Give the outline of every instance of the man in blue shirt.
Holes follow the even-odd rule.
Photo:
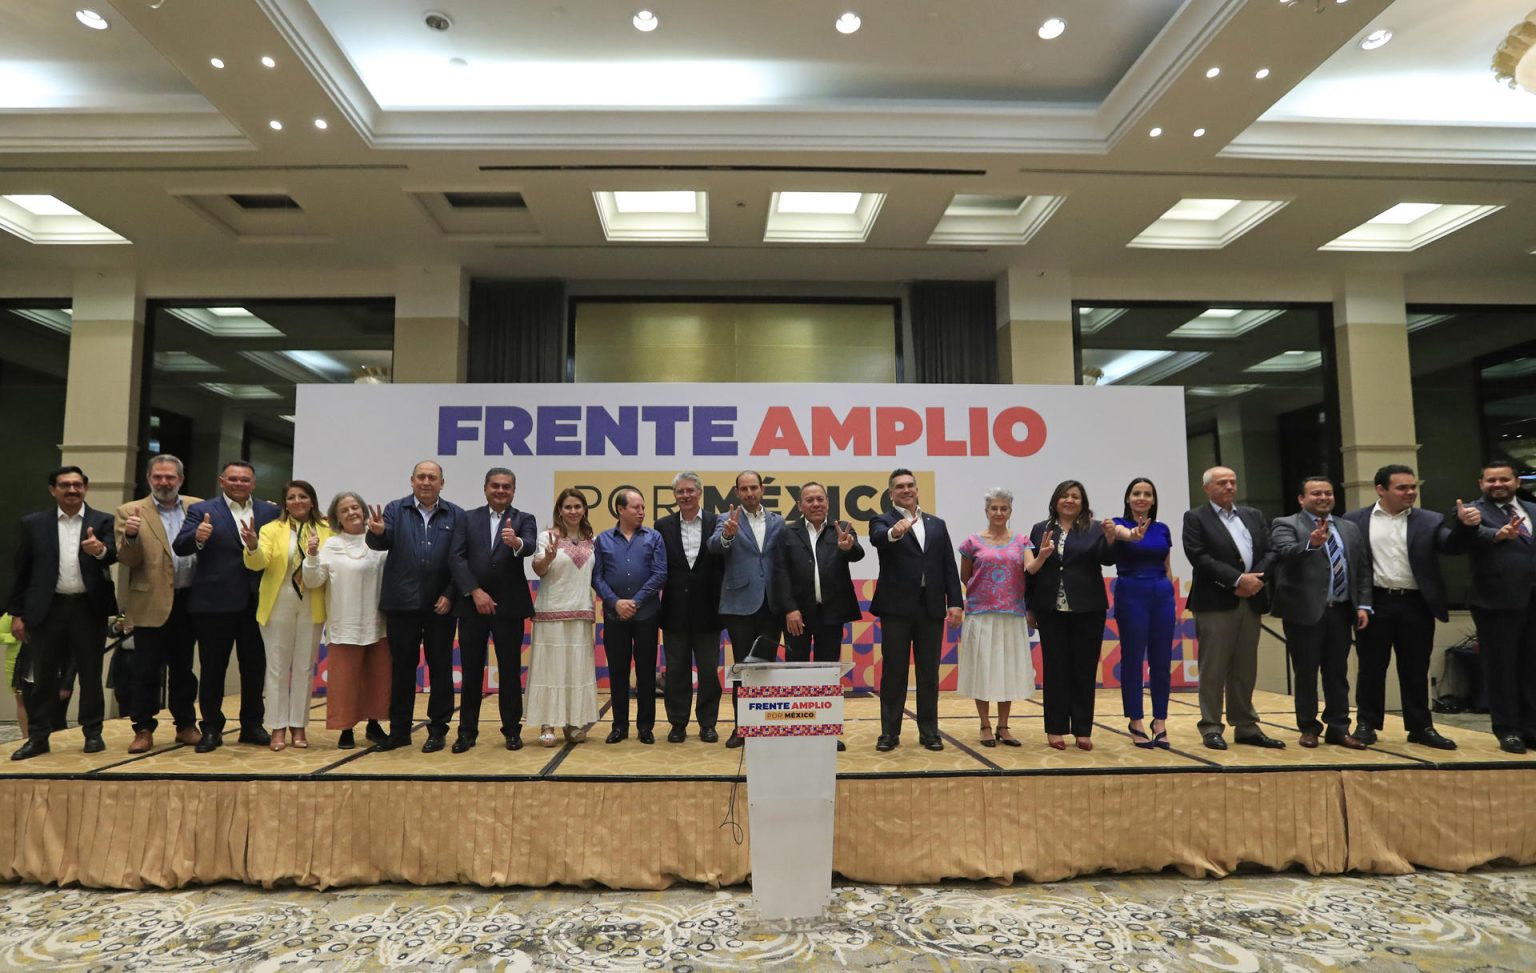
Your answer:
[[[627,487],[616,497],[618,525],[595,538],[592,584],[603,602],[603,642],[608,663],[612,709],[612,729],[605,742],[612,745],[628,738],[629,718],[630,668],[633,659],[638,697],[637,736],[642,744],[654,744],[655,688],[659,625],[660,593],[667,576],[666,550],[661,534],[644,526],[645,504],[639,491]]]

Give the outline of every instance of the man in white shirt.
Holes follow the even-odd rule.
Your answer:
[[[737,474],[735,489],[740,506],[732,505],[729,514],[719,519],[708,546],[723,562],[720,603],[720,616],[731,641],[733,657],[737,663],[745,660],[759,640],[772,644],[775,656],[782,632],[782,623],[768,605],[768,590],[772,572],[771,549],[784,525],[782,516],[763,507],[763,483],[759,472],[748,470]],[[731,748],[742,746],[742,739],[734,729],[726,745]],[[736,694],[733,688],[733,707]]]
[[[665,658],[664,703],[670,729],[666,739],[672,744],[686,741],[690,698],[693,694],[693,671],[697,671],[697,697],[695,708],[700,740],[706,743],[718,742],[716,723],[722,693],[719,673],[721,620],[719,614],[721,564],[719,556],[709,550],[708,541],[717,527],[718,515],[702,509],[703,484],[697,473],[683,471],[674,478],[672,488],[678,511],[657,519],[655,527],[666,545],[668,575],[662,590],[661,621]]]

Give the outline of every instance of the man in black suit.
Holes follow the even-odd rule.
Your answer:
[[[881,624],[882,670],[880,683],[881,731],[875,749],[885,753],[898,747],[907,695],[909,658],[916,666],[919,743],[927,750],[942,751],[937,712],[939,669],[944,623],[957,627],[962,621],[964,603],[952,543],[943,520],[920,511],[917,481],[909,469],[895,469],[889,479],[889,494],[893,509],[871,521],[870,539],[879,556],[880,569],[871,608]]]
[[[1251,701],[1257,678],[1257,648],[1261,615],[1269,604],[1264,578],[1273,561],[1264,515],[1254,508],[1235,505],[1236,473],[1228,467],[1214,467],[1204,472],[1201,484],[1210,502],[1184,514],[1182,537],[1185,553],[1192,566],[1192,583],[1186,606],[1195,616],[1199,653],[1200,730],[1205,747],[1217,750],[1228,749],[1223,736],[1223,699],[1236,742],[1268,748],[1283,748],[1286,744],[1264,734],[1258,727],[1258,715]]]
[[[27,644],[33,679],[25,704],[32,715],[28,738],[11,758],[21,761],[50,751],[49,734],[63,725],[49,717],[58,708],[61,674],[72,667],[78,675],[80,688],[79,721],[85,738],[84,751],[91,754],[105,749],[100,730],[105,714],[102,674],[107,619],[118,612],[109,567],[116,559],[113,516],[85,505],[89,479],[78,466],[65,466],[49,474],[49,490],[57,507],[23,516],[15,553],[15,581],[7,602],[15,638]]]
[[[1517,498],[1518,479],[1511,463],[1495,461],[1483,467],[1480,482],[1482,496],[1472,504],[1457,502],[1453,535],[1466,549],[1472,573],[1469,599],[1483,661],[1492,727],[1503,751],[1524,754],[1528,745],[1536,746],[1536,589],[1536,547],[1530,525],[1536,521],[1536,505]]]
[[[507,750],[522,749],[521,651],[525,622],[534,613],[524,563],[536,550],[537,525],[533,515],[511,507],[516,488],[515,474],[499,466],[486,472],[483,489],[488,504],[467,511],[456,523],[449,564],[456,588],[460,593],[455,613],[459,620],[459,644],[462,674],[459,731],[451,752],[462,753],[476,745],[489,640],[494,637],[500,682],[498,700],[502,732]]]
[[[708,542],[717,527],[718,515],[701,509],[703,483],[696,473],[682,472],[675,477],[672,485],[678,512],[657,519],[655,528],[665,543],[668,571],[662,593],[661,618],[666,665],[664,687],[665,711],[671,727],[666,740],[675,744],[686,740],[690,697],[693,693],[691,674],[696,667],[698,688],[695,711],[701,742],[718,742],[716,724],[722,691],[719,674],[721,621],[718,612],[720,592],[720,557],[709,550]]]
[[[1342,518],[1357,527],[1371,555],[1373,615],[1369,625],[1356,634],[1359,668],[1357,673],[1355,738],[1370,746],[1384,725],[1386,673],[1395,650],[1403,720],[1409,743],[1454,751],[1457,745],[1434,729],[1429,703],[1428,674],[1436,620],[1448,620],[1446,597],[1438,554],[1456,552],[1449,528],[1440,514],[1417,508],[1418,482],[1413,468],[1394,464],[1379,468],[1374,479],[1378,502],[1345,514]]]
[[[1282,619],[1294,673],[1294,701],[1301,746],[1315,750],[1321,736],[1327,743],[1362,750],[1367,745],[1349,733],[1348,659],[1352,629],[1366,630],[1370,624],[1372,581],[1370,553],[1359,529],[1350,521],[1333,518],[1334,493],[1332,483],[1323,475],[1304,478],[1298,494],[1301,512],[1275,519],[1270,530],[1275,559],[1273,613]],[[1325,704],[1322,723],[1317,718],[1317,686],[1321,668]]]

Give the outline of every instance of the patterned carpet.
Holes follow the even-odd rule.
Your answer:
[[[109,970],[245,973],[297,970],[521,971],[526,970],[679,971],[874,969],[907,970],[1179,971],[1476,971],[1528,973],[1536,956],[1536,869],[1510,869],[1460,875],[1428,873],[1399,877],[1242,876],[1221,881],[1145,876],[1009,888],[963,884],[923,888],[841,886],[825,919],[791,928],[757,922],[746,890],[641,893],[571,890],[492,892],[467,889],[381,887],[325,893],[226,886],[173,893],[128,893],[18,886],[0,890],[0,969]]]

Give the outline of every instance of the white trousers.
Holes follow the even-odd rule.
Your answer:
[[[307,726],[313,683],[313,673],[322,625],[312,621],[310,599],[317,593],[309,593],[301,600],[289,584],[285,584],[263,632],[266,660],[264,688],[265,723],[270,730]]]

